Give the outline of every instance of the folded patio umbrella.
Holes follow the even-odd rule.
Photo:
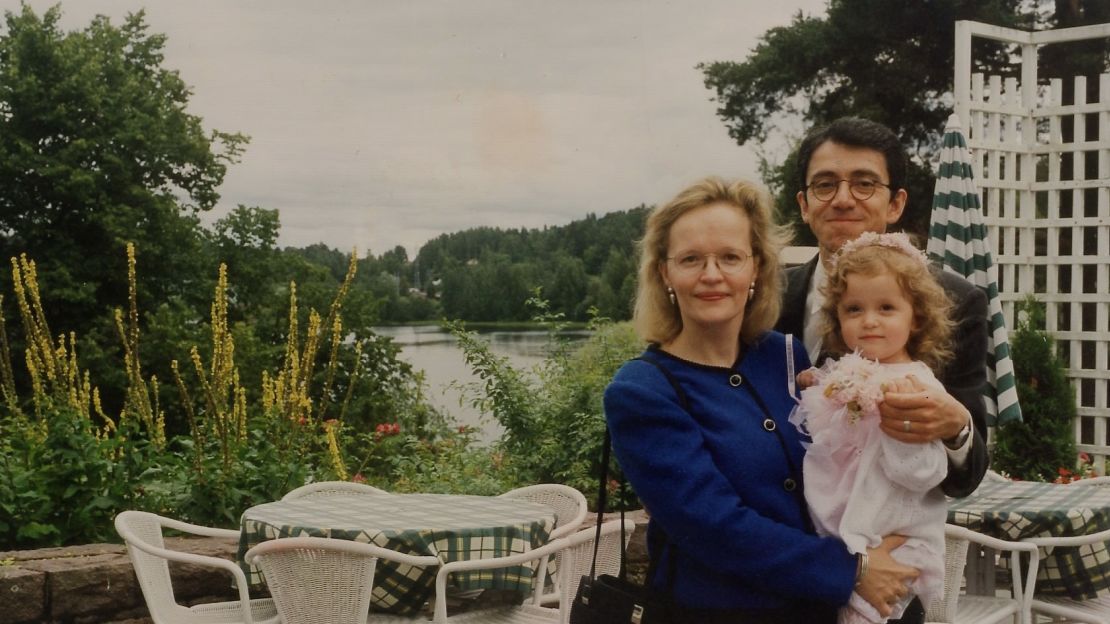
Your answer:
[[[997,268],[993,263],[988,235],[983,219],[981,198],[974,181],[971,157],[958,115],[952,114],[946,124],[932,208],[927,251],[930,257],[948,270],[963,276],[987,293],[989,321],[987,368],[988,386],[983,390],[988,411],[988,425],[999,425],[1022,420],[1007,333],[997,283]]]

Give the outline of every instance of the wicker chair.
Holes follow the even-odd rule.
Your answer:
[[[567,606],[561,613],[559,621],[563,624],[569,623],[569,608],[578,591],[582,577],[590,573],[594,555],[594,539],[580,538],[558,551],[557,583],[561,590],[559,601],[560,608]],[[619,520],[604,523],[597,553],[596,575],[618,575],[620,567],[621,534]],[[626,548],[636,527],[633,520],[625,519],[624,541]],[[596,528],[592,526],[575,534],[587,533],[592,538],[595,534]]]
[[[930,604],[926,605],[926,622],[954,622],[956,617],[957,602],[959,597],[963,580],[969,546],[969,541],[955,536],[946,536],[945,545],[945,575],[942,595],[934,599]]]
[[[402,553],[373,545],[349,540],[314,537],[294,537],[264,541],[248,550],[244,558],[248,564],[258,566],[262,571],[284,624],[364,624],[411,623],[413,618],[383,614],[369,613],[377,561],[383,559],[414,566],[437,566],[442,562],[433,555],[418,556]]]
[[[1043,615],[1053,618],[1052,622],[1110,622],[1110,597],[1102,597],[1085,600],[1075,600],[1052,596],[1039,596],[1034,593],[1032,604],[1032,612],[1036,615]],[[1110,539],[1110,531],[1105,531],[1094,535],[1068,538],[1033,538],[1026,540],[1047,549],[1070,547],[1097,549],[1101,547],[1100,543]],[[1110,476],[1099,476],[1073,481],[1066,485],[1074,487],[1110,487]]]
[[[501,497],[521,499],[548,505],[556,510],[556,528],[550,533],[550,539],[556,539],[571,534],[580,527],[588,511],[587,502],[583,494],[572,487],[560,484],[539,484],[519,488],[503,493]],[[551,584],[541,597],[542,604],[554,604],[560,595],[559,578],[550,579]],[[556,568],[562,567],[562,553],[556,553]]]
[[[571,605],[582,575],[589,573],[594,550],[595,528],[578,531],[570,536],[556,539],[528,552],[504,557],[450,562],[439,569],[436,581],[435,622],[456,624],[511,624],[568,623]],[[539,559],[532,598],[522,605],[504,608],[486,609],[447,617],[445,600],[448,575],[454,572],[514,566]],[[615,574],[619,567],[621,520],[613,520],[602,525],[598,559],[597,574]],[[564,565],[558,570],[561,592],[557,607],[544,607],[540,602],[548,558],[554,553],[562,553]],[[629,519],[624,521],[625,540],[629,540],[635,529],[635,523]]]
[[[1044,615],[1053,618],[1052,622],[1090,622],[1095,623],[1110,622],[1110,597],[1104,596],[1092,599],[1080,600],[1062,597],[1038,595],[1034,594],[1031,607],[1033,615]],[[1027,538],[1026,541],[1050,552],[1058,548],[1079,548],[1081,552],[1095,552],[1103,548],[1105,542],[1110,541],[1110,529],[1089,535],[1068,537],[1049,537]],[[1096,483],[1091,487],[1099,487]]]
[[[325,481],[306,484],[288,492],[281,499],[288,500],[306,497],[359,494],[372,495],[389,495],[387,491],[366,484],[343,481]]]
[[[572,487],[560,484],[539,484],[514,489],[499,495],[506,498],[516,498],[544,504],[555,509],[557,518],[556,527],[550,534],[550,539],[556,539],[573,533],[582,523],[587,513],[587,502],[583,494]]]
[[[157,624],[207,624],[258,623],[275,624],[281,621],[271,599],[249,599],[247,579],[242,569],[232,561],[220,558],[170,550],[165,547],[163,530],[167,529],[195,535],[239,539],[238,531],[199,526],[141,511],[123,511],[115,518],[115,528],[124,540],[152,620]],[[177,604],[168,565],[170,561],[200,565],[223,570],[230,574],[239,595],[236,601],[202,604],[190,607]]]
[[[972,531],[964,527],[948,524],[945,528],[946,545],[944,595],[926,606],[926,621],[951,624],[988,624],[1005,621],[1032,622],[1030,608],[1039,559],[1037,548],[1030,543],[1001,540]],[[960,593],[968,551],[983,557],[982,547],[1011,553],[1011,585],[1010,596],[980,596]],[[1023,575],[1020,553],[1027,553],[1029,560]],[[992,551],[987,551],[986,556],[993,556]]]

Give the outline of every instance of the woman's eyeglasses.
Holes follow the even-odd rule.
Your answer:
[[[751,256],[743,251],[727,251],[718,253],[706,253],[688,252],[665,258],[677,272],[687,275],[691,275],[699,273],[707,268],[709,257],[715,258],[717,269],[726,274],[735,274],[740,272]]]
[[[890,185],[866,178],[849,179],[818,178],[805,187],[811,191],[816,198],[821,201],[828,201],[833,199],[839,190],[841,182],[848,182],[851,195],[857,200],[863,201],[871,198],[879,187],[890,188]]]

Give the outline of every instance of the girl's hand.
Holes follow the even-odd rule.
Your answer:
[[[921,383],[915,375],[911,374],[904,377],[888,380],[884,382],[882,388],[885,393],[914,393],[924,391],[925,387]]]
[[[856,585],[855,591],[876,609],[884,617],[888,617],[892,612],[893,606],[899,603],[909,592],[908,585],[920,574],[917,569],[899,563],[889,554],[892,550],[900,546],[906,541],[905,537],[897,535],[885,536],[879,547],[867,549],[868,563],[867,569]]]
[[[817,383],[816,372],[817,368],[811,368],[801,371],[796,378],[797,385],[802,389],[815,385]]]

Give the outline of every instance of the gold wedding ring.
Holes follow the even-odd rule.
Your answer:
[[[903,431],[907,433],[911,432],[910,431],[910,421],[904,419],[903,424]]]

